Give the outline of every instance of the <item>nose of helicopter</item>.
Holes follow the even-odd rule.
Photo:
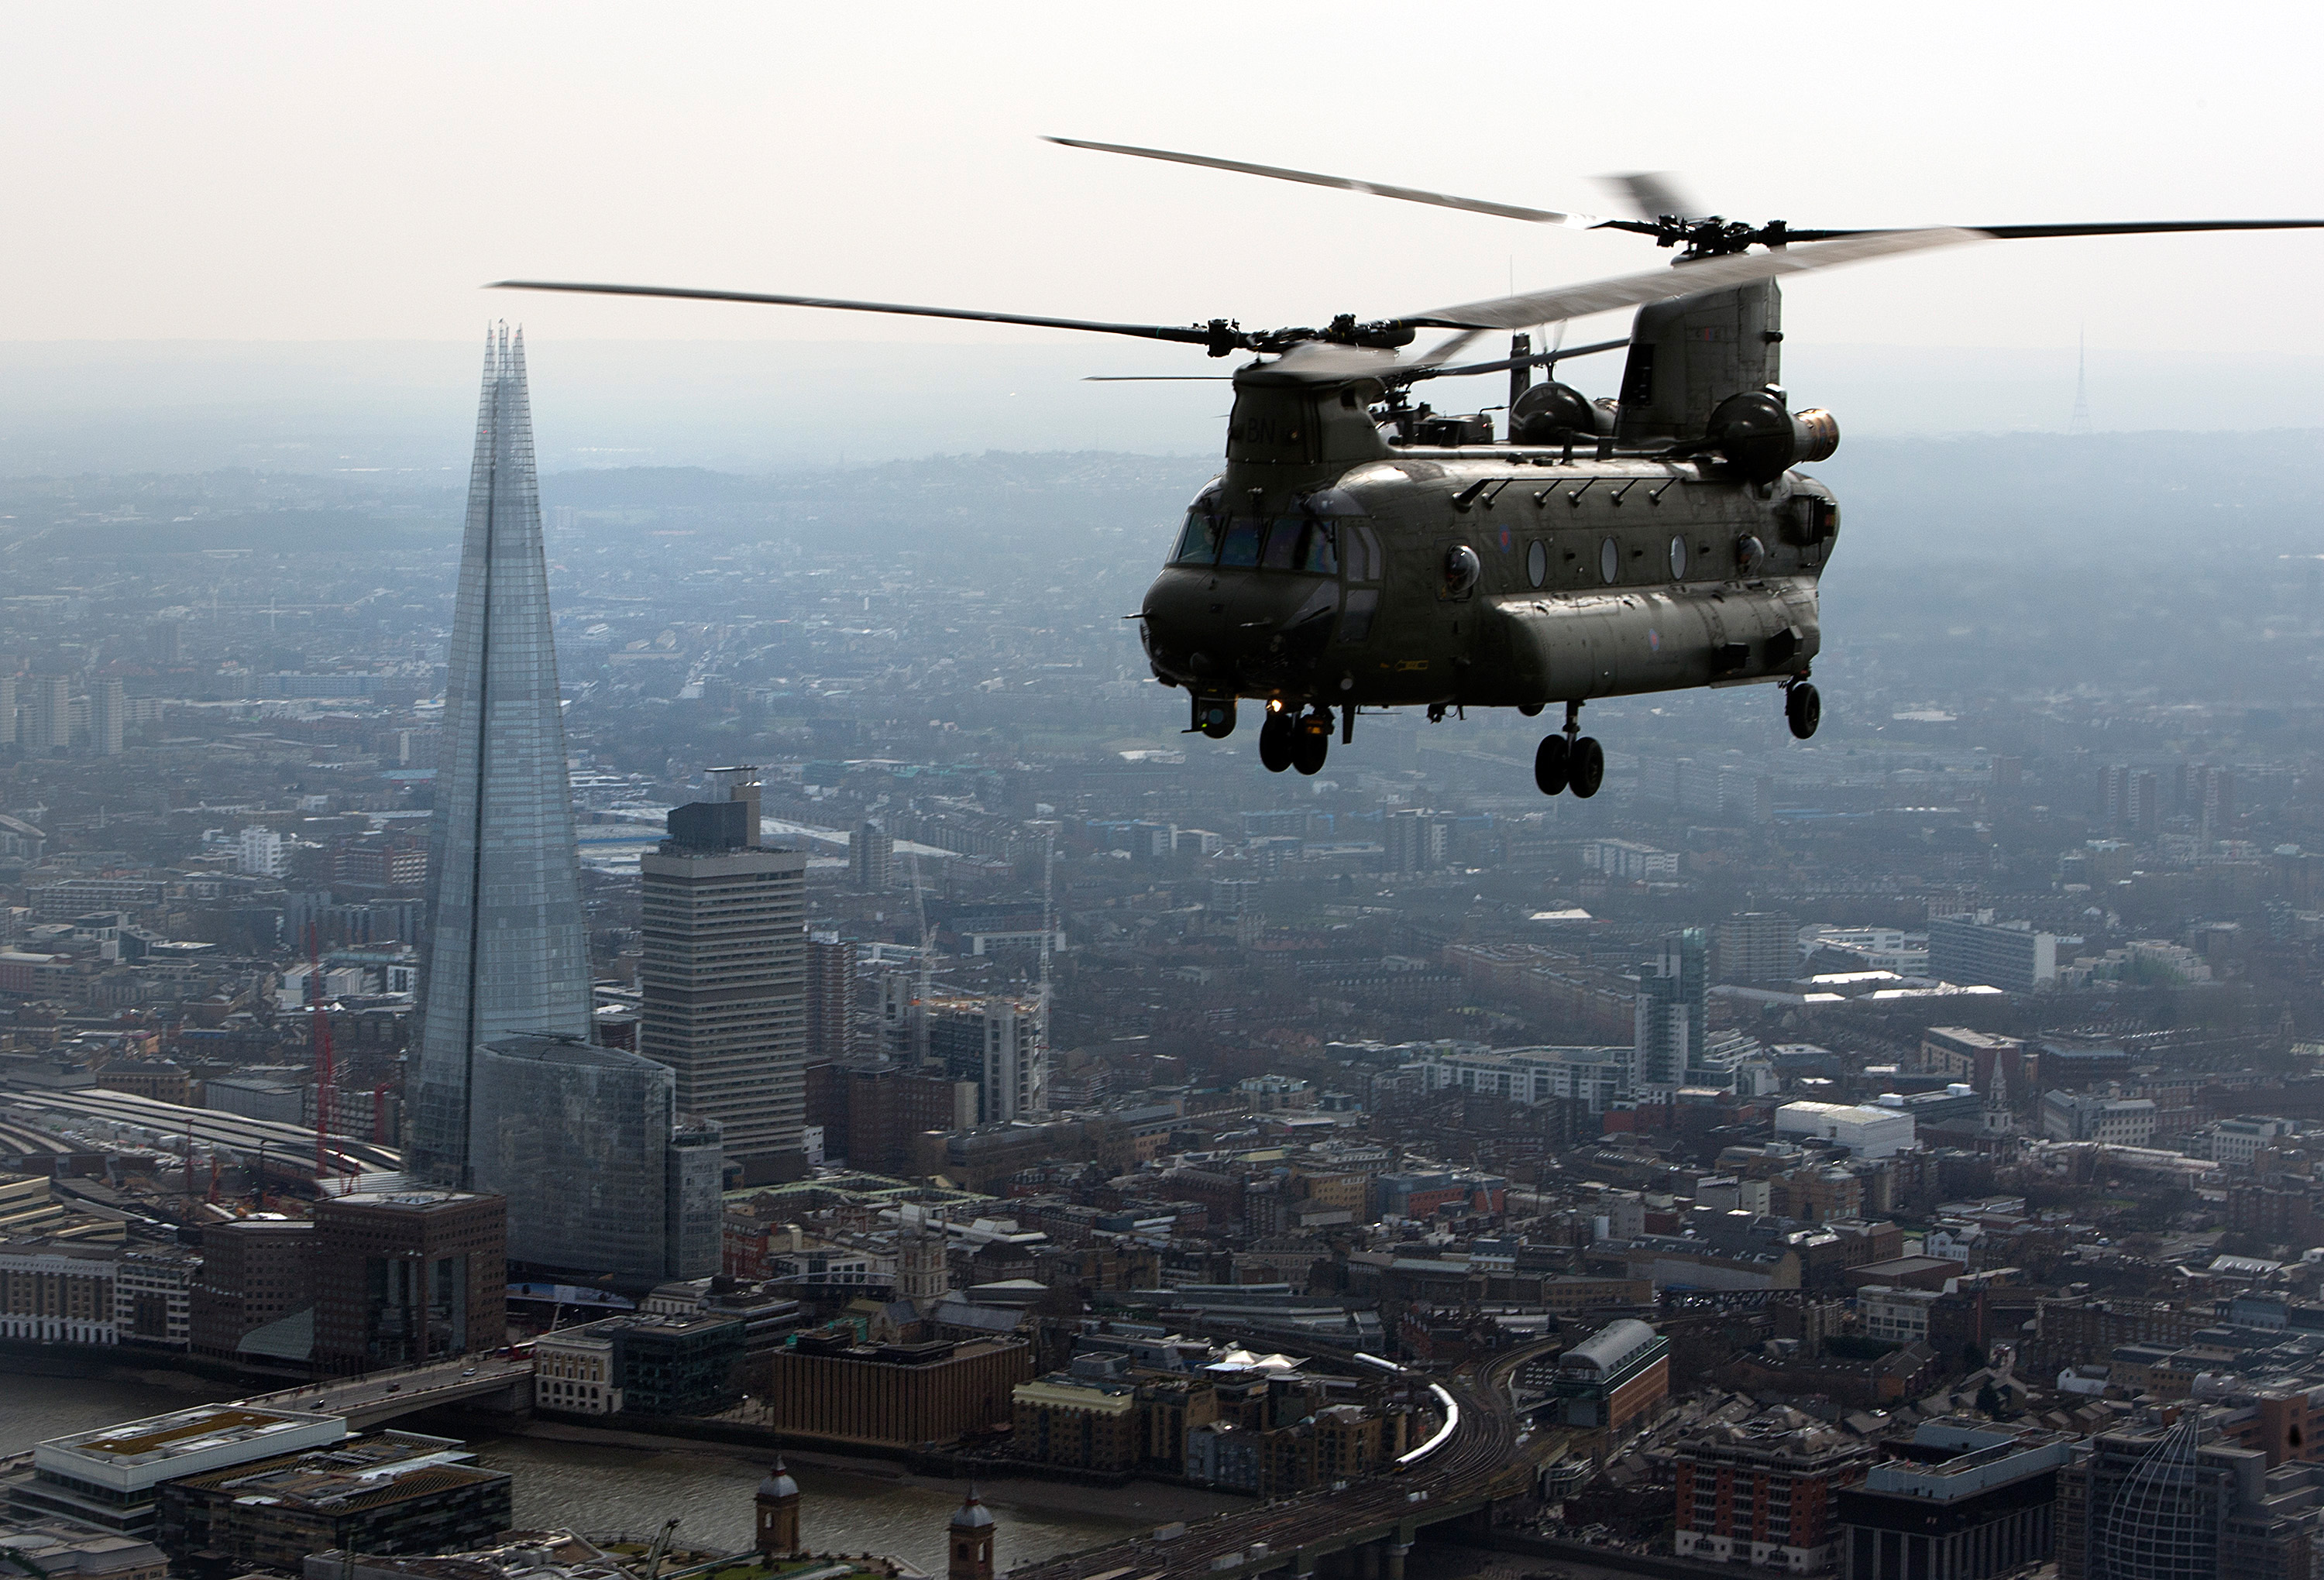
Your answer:
[[[1158,674],[1193,688],[1226,694],[1271,691],[1296,685],[1327,643],[1338,602],[1336,584],[1307,578],[1173,567],[1159,574],[1143,600],[1141,629],[1148,654]]]

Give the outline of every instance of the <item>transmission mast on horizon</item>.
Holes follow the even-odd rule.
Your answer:
[[[2070,420],[2069,433],[2086,436],[2093,431],[2087,393],[2086,330],[2078,328],[2078,363],[2076,395]]]

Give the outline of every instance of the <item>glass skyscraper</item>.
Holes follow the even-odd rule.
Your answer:
[[[498,1190],[479,1175],[473,1093],[478,1045],[524,1033],[586,1042],[593,1024],[588,960],[554,653],[521,335],[501,326],[488,336],[451,648],[428,859],[429,942],[420,986],[423,1012],[410,1168],[434,1181],[461,1189]],[[512,1202],[511,1245],[523,1231]]]

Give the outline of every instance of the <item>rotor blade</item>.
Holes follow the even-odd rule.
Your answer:
[[[1951,228],[1884,233],[1767,253],[1729,255],[1597,281],[1400,316],[1400,322],[1425,327],[1519,329],[1675,297],[1792,274],[1981,240],[1978,232]]]
[[[2047,225],[1978,226],[1980,233],[1997,239],[2028,239],[2098,235],[2324,228],[2324,219],[2270,219],[2257,220],[2160,221]],[[1811,242],[1828,239],[1893,233],[1877,229],[1790,229],[1786,234],[1791,240]]]
[[[1536,223],[1554,225],[1571,228],[1591,228],[1609,223],[1599,216],[1534,208],[1374,182],[1186,153],[1051,136],[1044,140],[1065,146],[1185,164],[1389,198]]]
[[[1633,207],[1638,219],[1653,220],[1669,217],[1683,218],[1705,216],[1707,212],[1691,202],[1679,189],[1674,177],[1668,172],[1618,172],[1598,178],[1601,183],[1620,193]]]
[[[1488,373],[1530,366],[1554,366],[1559,361],[1626,348],[1631,344],[1628,336],[1563,350],[1555,350],[1488,363],[1421,368],[1416,368],[1398,381],[1409,382],[1425,379],[1464,376]]]
[[[1085,375],[1081,381],[1231,381],[1231,375]]]
[[[985,311],[808,297],[687,288],[522,280],[493,281],[490,288],[722,301],[812,308],[968,320],[1111,334],[1186,344],[1235,347],[1243,344],[1240,335],[1224,323],[1193,326],[1118,324]]]

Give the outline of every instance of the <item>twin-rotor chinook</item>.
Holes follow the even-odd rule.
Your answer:
[[[1156,678],[1189,694],[1191,730],[1226,738],[1245,699],[1264,704],[1258,750],[1266,768],[1315,774],[1365,708],[1514,707],[1527,718],[1563,703],[1563,728],[1541,740],[1534,773],[1543,793],[1594,795],[1604,776],[1604,751],[1578,722],[1587,699],[1705,687],[1779,684],[1791,733],[1809,738],[1821,719],[1811,668],[1821,644],[1817,582],[1837,542],[1840,513],[1831,491],[1797,469],[1833,454],[1838,425],[1827,411],[1791,411],[1779,376],[1781,276],[1987,239],[2324,226],[2319,220],[2171,221],[1876,231],[1756,226],[1692,212],[1658,177],[1621,178],[1638,216],[1604,219],[1157,150],[1075,142],[1073,146],[1327,186],[1545,224],[1629,231],[1683,250],[1673,269],[1366,321],[1343,314],[1323,326],[1249,332],[1227,318],[1193,326],[1120,324],[810,297],[664,287],[504,280],[510,288],[825,308],[1082,330],[1259,354],[1235,372],[1223,471],[1200,491],[1136,619]],[[1410,397],[1424,381],[1507,372],[1510,400],[1498,436],[1489,413],[1440,415]],[[1618,347],[1628,352],[1618,398],[1593,401],[1563,382],[1532,383],[1534,369]],[[1530,334],[1543,326],[1621,307],[1639,309],[1626,340],[1534,351]],[[1480,335],[1513,332],[1508,358],[1460,361]],[[1426,328],[1454,333],[1417,358],[1399,354]]]

